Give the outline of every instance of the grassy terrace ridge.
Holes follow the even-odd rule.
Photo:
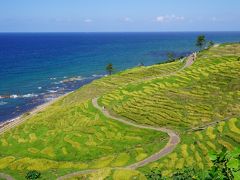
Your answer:
[[[211,163],[207,155],[209,151],[220,151],[223,146],[231,150],[240,144],[240,107],[240,84],[239,80],[240,74],[240,44],[224,44],[200,52],[196,61],[193,65],[180,71],[185,62],[178,61],[146,67],[138,67],[96,80],[63,98],[33,116],[27,117],[24,123],[0,135],[0,172],[11,175],[17,179],[24,179],[26,172],[33,169],[41,172],[43,179],[53,179],[76,171],[92,169],[102,169],[96,173],[78,176],[70,179],[94,179],[98,178],[103,179],[110,175],[110,179],[145,179],[144,172],[155,167],[161,168],[165,176],[171,174],[174,170],[183,168],[184,166],[195,167],[201,169],[206,169],[210,167]],[[181,136],[181,142],[172,153],[159,160],[137,170],[111,170],[110,167],[123,167],[138,162],[155,153],[165,146],[169,138],[167,134],[150,130],[137,128],[120,123],[106,117],[98,110],[94,108],[91,102],[95,97],[100,97],[98,102],[109,110],[138,124],[149,125],[156,127],[167,127],[178,132]],[[217,121],[220,123],[212,123]]]

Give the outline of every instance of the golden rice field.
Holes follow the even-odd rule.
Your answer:
[[[182,140],[181,145],[178,146],[175,151],[167,156],[156,162],[150,164],[146,167],[142,169],[143,171],[148,168],[152,169],[153,168],[160,168],[163,172],[164,175],[169,175],[177,169],[180,169],[184,167],[195,167],[201,169],[207,169],[211,167],[212,163],[208,155],[209,153],[214,152],[221,152],[222,148],[225,147],[229,150],[233,150],[235,147],[239,147],[240,143],[240,118],[233,118],[227,121],[223,121],[213,126],[209,126],[205,129],[200,131],[191,131],[182,135]]]
[[[145,81],[137,84],[129,84],[126,86],[118,88],[110,93],[105,94],[101,99],[101,103],[119,114],[139,123],[161,126],[167,126],[181,130],[203,125],[218,120],[222,120],[228,117],[234,117],[240,115],[240,85],[239,81],[240,73],[240,61],[238,61],[238,55],[240,56],[240,45],[230,45],[229,52],[227,50],[229,45],[225,45],[226,48],[224,52],[228,55],[221,54],[221,57],[215,57],[218,48],[222,49],[222,46],[205,51],[200,53],[196,62],[189,68],[170,76],[157,78],[157,79]],[[229,54],[236,51],[232,50],[232,46],[238,50],[238,54]]]
[[[240,88],[239,78],[240,74],[240,44],[226,44],[206,50],[198,54],[197,61],[190,67],[178,72],[185,63],[180,61],[146,67],[137,67],[92,82],[58,101],[44,110],[31,117],[26,116],[26,121],[21,125],[0,135],[0,172],[6,173],[18,179],[25,179],[26,172],[33,169],[41,172],[43,179],[53,179],[76,171],[90,169],[100,169],[97,173],[88,174],[74,177],[70,179],[145,179],[144,172],[149,169],[156,167],[160,168],[165,175],[169,175],[176,169],[180,169],[186,166],[193,166],[202,169],[210,168],[211,164],[207,154],[212,151],[221,151],[222,146],[231,149],[240,145]],[[107,118],[94,108],[90,100],[96,97],[100,97],[99,102],[110,110],[138,124],[145,124],[153,126],[167,127],[179,133],[182,141],[172,153],[157,161],[137,170],[112,170],[111,167],[122,167],[140,161],[158,151],[166,145],[169,137],[165,134],[154,131],[140,129],[125,125]],[[215,124],[209,124],[216,121],[220,122]],[[198,130],[193,130],[198,127],[203,127]]]
[[[91,101],[87,101],[78,105],[63,107],[58,103],[53,105],[45,111],[37,114],[32,118],[28,120],[23,124],[2,135],[0,141],[0,171],[8,173],[19,179],[23,179],[28,170],[36,170],[42,172],[43,176],[50,177],[56,177],[65,173],[88,169],[96,169],[108,167],[120,167],[128,165],[141,160],[156,152],[164,146],[168,140],[167,134],[153,132],[149,130],[144,130],[125,125],[106,118],[97,110],[92,106]]]
[[[164,158],[141,169],[143,171],[149,168],[157,167],[163,170],[164,175],[170,175],[174,170],[186,167],[196,167],[201,169],[205,169],[211,167],[211,162],[207,154],[212,151],[220,151],[224,147],[230,150],[236,147],[240,147],[240,112],[240,83],[239,79],[240,75],[240,44],[226,44],[206,50],[198,54],[197,61],[190,67],[170,76],[161,77],[136,84],[129,84],[125,87],[121,87],[101,97],[101,103],[113,111],[137,123],[155,126],[162,126],[177,130],[181,135],[181,143],[174,152]],[[207,125],[217,121],[223,121],[208,127]],[[197,127],[205,127],[201,130],[197,131],[192,131]]]

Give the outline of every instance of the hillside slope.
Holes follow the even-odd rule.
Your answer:
[[[0,135],[0,172],[11,175],[17,179],[25,179],[26,173],[30,170],[36,170],[41,172],[43,178],[48,179],[54,179],[65,174],[81,170],[111,167],[120,167],[129,165],[144,159],[160,150],[168,142],[169,138],[166,133],[157,132],[152,130],[135,128],[112,120],[106,117],[91,105],[92,99],[126,84],[139,80],[154,77],[163,74],[165,75],[177,70],[183,66],[183,62],[176,62],[171,64],[157,65],[149,67],[139,67],[121,72],[115,75],[107,77],[97,80],[62,98],[60,100],[34,115],[23,116],[24,123],[16,127],[4,132]]]
[[[134,177],[141,179],[145,179],[142,172],[155,167],[161,168],[166,176],[178,168],[186,166],[192,166],[202,169],[209,168],[211,163],[207,155],[209,151],[221,151],[222,146],[232,149],[240,144],[239,136],[240,132],[240,86],[239,78],[240,72],[240,44],[224,44],[201,52],[192,66],[183,69],[185,61],[179,61],[147,67],[139,67],[127,70],[117,74],[97,80],[83,87],[58,101],[44,110],[33,116],[26,116],[24,123],[0,135],[0,172],[11,175],[17,179],[24,179],[27,171],[34,169],[40,171],[44,179],[53,179],[77,171],[93,169],[101,170],[89,176],[93,178],[110,176],[114,179],[130,179]],[[182,141],[172,153],[159,160],[137,170],[127,170],[123,169],[111,170],[110,167],[125,167],[145,159],[163,148],[167,143],[169,139],[166,133],[158,132],[148,129],[141,129],[118,122],[105,116],[93,106],[92,101],[95,97],[100,97],[98,103],[105,106],[112,113],[136,124],[158,127],[167,127],[179,133]]]
[[[240,83],[239,79],[240,75],[240,44],[225,44],[200,52],[196,61],[191,67],[171,76],[159,78],[135,85],[130,84],[122,88],[117,89],[108,94],[104,95],[101,99],[101,103],[118,114],[140,124],[145,124],[168,127],[177,130],[181,135],[181,143],[173,153],[155,163],[150,164],[148,168],[158,167],[163,170],[165,176],[176,170],[185,167],[196,167],[202,169],[211,167],[211,162],[207,155],[211,151],[220,151],[224,147],[230,150],[240,146],[240,141],[239,137],[240,133],[240,113]]]

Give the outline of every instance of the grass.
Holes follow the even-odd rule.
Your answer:
[[[179,129],[187,129],[206,124],[216,120],[221,120],[227,117],[233,117],[240,114],[239,96],[240,90],[239,78],[240,74],[240,63],[236,54],[232,54],[225,50],[226,56],[222,55],[216,58],[214,53],[218,52],[214,48],[200,53],[198,59],[193,66],[171,76],[163,77],[147,81],[137,84],[128,84],[127,86],[119,88],[101,97],[101,103],[119,114],[139,123],[161,126],[167,126]],[[240,53],[240,45],[236,46],[236,51]]]
[[[150,130],[143,130],[122,124],[107,118],[92,106],[91,101],[69,106],[61,107],[61,102],[56,103],[44,111],[39,113],[25,122],[25,123],[1,135],[0,148],[0,171],[7,173],[19,179],[24,179],[26,172],[30,170],[37,170],[41,172],[43,177],[48,177],[52,178],[67,173],[85,169],[92,169],[108,167],[119,167],[128,165],[137,161],[139,157],[138,151],[140,147],[147,157],[160,149],[167,143],[168,139],[167,135],[163,133],[154,132]]]
[[[135,84],[130,83],[123,87],[118,88],[113,91],[102,96],[100,100],[103,105],[121,115],[139,124],[146,124],[154,126],[160,126],[168,127],[177,131],[181,134],[181,143],[173,153],[158,161],[140,169],[144,171],[147,169],[157,167],[163,170],[164,175],[170,175],[174,170],[183,168],[184,166],[191,167],[193,166],[202,169],[211,167],[211,162],[207,155],[211,151],[220,151],[224,147],[230,150],[240,145],[239,137],[240,129],[240,118],[236,118],[240,116],[240,86],[239,82],[240,72],[240,62],[238,59],[240,55],[240,44],[226,44],[203,51],[198,54],[198,59],[191,67],[170,76],[165,76]],[[224,121],[207,127],[202,131],[194,132],[190,130],[196,127],[203,127],[215,121]],[[232,120],[224,122],[227,118]]]
[[[240,86],[239,82],[240,70],[240,63],[237,59],[240,55],[240,44],[225,44],[201,52],[196,62],[190,67],[180,72],[176,72],[184,65],[179,61],[146,67],[137,67],[92,82],[58,101],[44,110],[31,117],[26,116],[26,122],[0,136],[0,171],[11,175],[17,179],[24,179],[27,171],[34,169],[40,171],[43,179],[55,179],[60,176],[81,170],[87,169],[104,168],[97,173],[75,177],[73,179],[123,179],[145,179],[143,173],[149,169],[156,167],[160,168],[164,175],[168,175],[178,168],[180,169],[185,166],[206,169],[212,166],[207,154],[212,151],[221,151],[222,146],[231,149],[240,145],[239,133],[240,129]],[[107,118],[92,106],[91,99],[100,96],[99,103],[114,112],[139,124],[145,124],[153,126],[168,127],[178,132],[181,137],[181,142],[172,153],[157,161],[135,171],[121,170],[111,170],[110,167],[122,167],[141,160],[160,150],[168,141],[167,134],[131,127]],[[197,127],[205,127],[197,131],[192,130]],[[215,124],[207,125],[216,121],[223,121]]]
[[[169,175],[176,170],[185,167],[193,167],[201,169],[206,169],[211,168],[212,164],[208,156],[209,152],[221,152],[222,148],[225,147],[230,150],[233,150],[234,147],[239,147],[240,141],[238,133],[234,133],[230,127],[229,129],[229,125],[233,123],[236,119],[234,118],[224,123],[220,123],[214,126],[211,126],[201,131],[191,132],[185,133],[187,134],[182,134],[181,138],[181,145],[178,146],[174,152],[160,160],[156,162],[149,164],[148,166],[141,169],[144,173],[147,169],[157,168],[161,168],[164,175]],[[219,127],[222,127],[223,131],[220,132],[218,131]],[[214,140],[211,139],[211,136],[216,136]],[[209,129],[211,129],[211,135],[209,137]],[[236,121],[240,121],[239,117]],[[240,128],[240,126],[237,127]]]

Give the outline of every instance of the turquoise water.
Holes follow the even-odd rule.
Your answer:
[[[196,36],[203,33],[25,33],[13,34],[2,33],[0,36],[0,122],[13,118],[29,110],[38,105],[67,92],[74,90],[87,83],[106,74],[105,67],[108,63],[112,63],[116,72],[128,68],[136,66],[141,62],[146,65],[149,65],[165,61],[167,52],[173,52],[178,56],[186,55],[196,50],[195,43]],[[208,39],[217,43],[230,42],[240,42],[240,32],[213,32],[211,33],[204,33]]]

